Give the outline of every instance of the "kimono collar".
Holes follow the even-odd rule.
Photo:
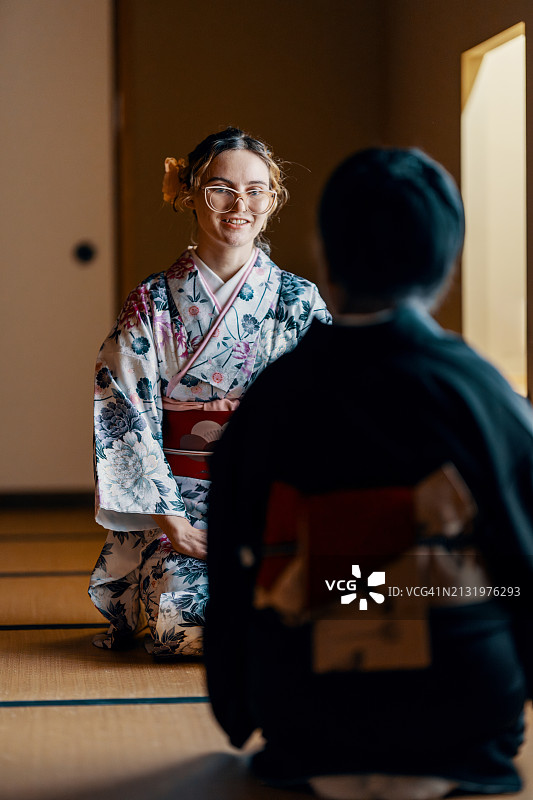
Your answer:
[[[219,311],[213,294],[209,292],[190,253],[185,253],[167,273],[170,290],[187,335],[190,356],[198,349],[203,348],[197,359],[187,371],[188,376],[211,384],[214,390],[225,392],[238,383],[254,362],[262,324],[265,318],[276,305],[281,285],[281,270],[261,251],[254,250],[255,263],[244,265],[245,272],[250,271],[228,312],[218,325],[217,329],[207,345],[202,348],[202,341],[219,316]],[[176,382],[177,374],[169,383],[167,393],[171,397],[181,378]],[[186,361],[179,365],[183,370]],[[238,279],[232,294],[239,283]]]
[[[257,250],[254,248],[251,255],[244,265],[229,279],[225,281],[202,260],[195,251],[190,251],[201,278],[208,292],[212,298],[219,312],[230,297],[233,291],[250,265],[257,257]]]

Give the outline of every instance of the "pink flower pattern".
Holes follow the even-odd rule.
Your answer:
[[[247,380],[252,374],[255,361],[255,355],[252,351],[248,356],[246,360],[243,364],[240,371],[243,378]]]
[[[247,358],[250,351],[250,343],[243,341],[237,341],[233,347],[232,354],[233,358],[237,361],[243,361]]]
[[[154,316],[154,336],[158,345],[162,348],[166,346],[172,339],[172,325],[169,316],[165,312],[165,314]]]
[[[149,291],[147,285],[142,285],[129,294],[119,319],[119,327],[125,327],[129,330],[137,326],[144,321],[149,316],[150,310]]]
[[[168,537],[164,534],[161,534],[159,538],[159,549],[162,554],[168,555],[175,551]]]
[[[188,354],[187,337],[187,333],[184,325],[180,324],[177,328],[175,334],[175,340],[177,345],[178,351],[178,356],[183,357]]]
[[[181,279],[185,277],[191,272],[196,269],[193,258],[187,250],[169,269],[167,273],[168,278]]]

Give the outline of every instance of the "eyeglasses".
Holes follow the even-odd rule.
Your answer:
[[[231,211],[235,206],[239,198],[242,198],[247,210],[254,215],[259,215],[268,213],[274,206],[277,196],[274,190],[251,189],[244,192],[240,192],[225,186],[205,186],[204,190],[206,203],[210,209],[218,213],[223,213]]]

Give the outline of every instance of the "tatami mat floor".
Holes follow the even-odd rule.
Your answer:
[[[202,664],[191,661],[182,663],[155,663],[140,642],[131,650],[117,653],[98,650],[90,644],[93,634],[106,628],[87,596],[88,577],[102,545],[103,531],[96,526],[89,511],[67,510],[63,512],[11,512],[0,515],[0,800],[201,800],[303,800],[308,794],[278,791],[257,784],[246,770],[247,757],[257,744],[252,743],[244,754],[231,748],[211,715]],[[518,759],[527,782],[518,800],[533,800],[533,740],[532,736]]]

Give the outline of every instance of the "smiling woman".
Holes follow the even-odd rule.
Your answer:
[[[268,222],[268,211],[276,201],[276,193],[269,190],[269,171],[267,166],[259,157],[249,150],[228,150],[217,156],[211,163],[204,176],[205,184],[188,201],[194,209],[198,226],[198,242],[197,253],[205,263],[219,261],[219,276],[230,278],[242,262],[247,260],[256,241],[260,241],[261,235]]]
[[[110,622],[109,632],[96,638],[95,645],[107,648],[121,645],[136,631],[142,603],[150,630],[149,649],[158,656],[201,655],[207,590],[206,557],[206,521],[209,486],[209,456],[243,393],[268,364],[297,346],[314,318],[327,323],[331,318],[315,285],[278,267],[271,261],[264,232],[270,219],[288,199],[279,165],[267,145],[233,127],[205,138],[186,159],[166,158],[163,197],[176,210],[191,210],[195,219],[194,244],[190,246],[167,271],[150,276],[130,294],[113,329],[100,351],[96,372],[95,439],[97,521],[109,531],[88,588],[93,602]]]
[[[269,254],[269,246],[264,231],[271,217],[280,210],[288,198],[280,166],[264,143],[236,128],[228,128],[221,132],[207,137],[189,155],[187,160],[170,158],[165,160],[164,198],[175,209],[193,209],[197,226],[194,234],[198,241],[198,254],[208,255],[210,232],[214,235],[215,261],[225,260],[219,245],[242,249],[248,257],[252,242]],[[232,231],[244,227],[242,239],[219,240],[214,231]],[[241,252],[231,252],[228,272],[240,261]]]

